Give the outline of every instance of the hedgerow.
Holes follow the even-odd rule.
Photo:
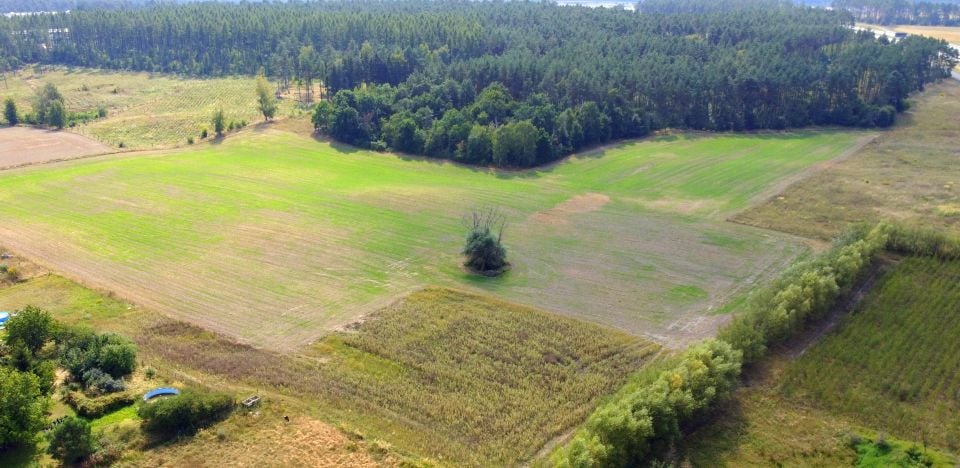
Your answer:
[[[696,420],[725,398],[737,384],[742,365],[754,362],[765,356],[770,346],[790,339],[812,322],[822,318],[861,278],[878,254],[884,251],[913,256],[930,256],[942,259],[960,259],[960,240],[926,229],[881,223],[874,226],[858,226],[837,240],[831,249],[812,260],[796,265],[771,284],[754,294],[743,311],[718,333],[717,339],[706,341],[683,352],[674,367],[661,371],[658,378],[640,384],[633,382],[594,412],[569,444],[553,454],[552,463],[559,467],[636,466],[667,449],[681,436],[681,429]]]
[[[687,350],[674,368],[662,372],[658,378],[648,385],[640,386],[601,406],[591,415],[584,427],[569,445],[555,455],[555,465],[567,467],[606,466],[633,466],[644,460],[653,451],[668,446],[680,436],[681,426],[703,414],[714,402],[727,396],[734,387],[741,370],[741,353],[723,341],[708,340]]]

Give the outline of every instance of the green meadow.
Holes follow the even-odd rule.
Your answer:
[[[523,172],[497,171],[357,150],[267,127],[182,150],[108,157],[14,170],[0,174],[0,236],[10,248],[89,286],[110,290],[131,302],[248,342],[282,350],[299,347],[388,303],[400,295],[430,284],[479,290],[679,346],[713,332],[722,318],[707,313],[783,266],[804,249],[792,238],[724,222],[726,217],[777,192],[778,185],[857,146],[870,133],[825,131],[737,135],[675,134],[619,145],[576,156],[553,166]],[[461,215],[477,207],[498,207],[508,217],[504,237],[514,269],[498,279],[475,278],[462,270],[459,253],[464,236]]]

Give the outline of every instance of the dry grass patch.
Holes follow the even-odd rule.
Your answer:
[[[733,220],[746,224],[778,230],[813,238],[828,239],[838,235],[851,223],[876,221],[884,218],[913,222],[955,233],[960,232],[960,217],[955,215],[960,199],[960,166],[956,163],[960,157],[960,84],[952,79],[931,86],[915,98],[912,108],[897,126],[867,145],[856,155],[791,186],[765,203],[735,216]]]
[[[263,120],[256,106],[255,83],[254,77],[233,77],[202,79],[181,78],[174,75],[139,72],[123,72],[54,66],[33,66],[7,76],[7,87],[0,94],[14,98],[21,113],[29,112],[35,92],[49,82],[56,85],[65,97],[67,109],[72,112],[85,112],[104,107],[108,112],[107,118],[74,127],[68,130],[95,139],[116,150],[121,142],[125,148],[140,149],[185,145],[187,137],[192,136],[198,141],[201,128],[206,127],[212,132],[211,118],[216,109],[223,108],[227,121],[255,123]],[[282,101],[278,115],[283,116],[300,113],[288,98]]]
[[[216,427],[202,431],[189,444],[175,444],[148,452],[134,462],[139,466],[242,467],[371,467],[400,466],[400,461],[389,453],[389,447],[380,443],[375,444],[359,443],[332,426],[308,417],[294,416],[287,423],[278,412],[272,411],[237,415]]]
[[[658,349],[656,345],[622,334],[537,310],[488,298],[446,289],[429,289],[416,293],[358,326],[356,332],[334,335],[315,345],[313,353],[321,362],[325,396],[349,422],[360,427],[385,428],[384,421],[406,428],[395,436],[398,444],[409,444],[423,455],[473,465],[514,465],[529,459],[548,441],[579,423],[600,399],[624,382],[628,374],[644,365]]]

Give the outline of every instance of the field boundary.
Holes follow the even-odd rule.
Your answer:
[[[726,220],[733,223],[756,228],[760,227],[740,222],[736,219],[739,214],[750,209],[768,202],[786,191],[792,186],[803,181],[816,174],[830,169],[842,162],[856,156],[861,150],[881,136],[883,132],[873,131],[857,140],[853,146],[831,159],[813,165],[793,175],[786,177],[750,198],[745,207],[737,212],[730,215]]]

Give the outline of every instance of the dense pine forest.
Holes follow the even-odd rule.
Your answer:
[[[317,130],[354,145],[509,167],[526,167],[548,162],[576,150],[616,139],[636,137],[667,127],[723,131],[792,128],[812,125],[889,126],[904,107],[907,94],[949,74],[957,55],[942,42],[916,36],[894,43],[852,30],[850,14],[774,1],[647,0],[639,12],[598,8],[564,7],[549,3],[410,0],[393,2],[165,3],[112,9],[86,8],[67,13],[28,15],[0,19],[0,46],[9,68],[32,62],[209,76],[263,73],[279,84],[278,92],[302,88],[307,101],[319,101],[314,119]]]
[[[926,1],[900,0],[834,0],[834,6],[849,11],[857,21],[887,25],[902,24],[936,26],[960,26],[960,1],[954,0]]]

